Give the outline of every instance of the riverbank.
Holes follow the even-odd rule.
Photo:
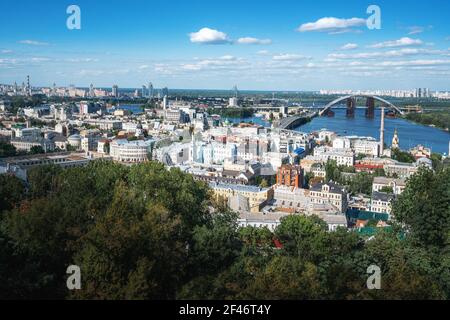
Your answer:
[[[435,127],[443,130],[449,133],[450,123],[450,111],[433,111],[435,112],[421,113],[413,113],[407,114],[404,118],[409,121],[422,125],[431,127]]]

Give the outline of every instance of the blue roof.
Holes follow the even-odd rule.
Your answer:
[[[297,154],[301,154],[305,152],[305,149],[303,148],[297,148],[297,149],[293,151]]]

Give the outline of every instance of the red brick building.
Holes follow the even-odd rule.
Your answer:
[[[281,185],[291,187],[302,188],[303,184],[303,171],[301,167],[302,166],[287,165],[283,165],[278,169],[277,176],[277,185]]]

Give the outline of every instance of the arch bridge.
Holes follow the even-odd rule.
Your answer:
[[[326,105],[319,113],[320,116],[326,115],[330,111],[333,106],[345,101],[346,101],[347,105],[347,116],[354,116],[356,105],[356,98],[366,98],[366,105],[367,109],[366,112],[366,116],[370,117],[374,117],[375,101],[379,101],[387,108],[401,115],[405,113],[403,111],[390,102],[380,97],[372,95],[363,95],[350,95],[338,98]]]

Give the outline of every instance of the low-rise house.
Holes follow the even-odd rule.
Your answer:
[[[17,149],[15,150],[21,151],[30,152],[33,147],[41,147],[44,151],[45,152],[50,152],[55,150],[55,143],[51,140],[39,137],[38,138],[30,137],[26,137],[22,138],[13,138],[10,143]]]
[[[345,213],[347,209],[348,202],[347,198],[347,194],[343,188],[334,183],[330,182],[331,183],[322,183],[314,185],[310,189],[310,197],[312,202],[316,204],[324,204],[329,203],[336,207],[341,213]]]
[[[385,177],[375,177],[374,179],[372,188],[374,192],[380,192],[384,189],[389,188],[391,188],[393,193],[396,195],[400,195],[404,190],[406,186],[406,180],[404,179],[397,179]]]
[[[58,153],[34,155],[21,156],[2,159],[0,162],[0,173],[11,173],[23,180],[27,180],[27,173],[29,169],[40,166],[47,165],[56,165],[65,168],[69,168],[82,166],[86,166],[90,161],[97,160],[93,155],[88,155],[82,152],[61,152],[63,153]],[[110,158],[102,158],[106,160],[110,160]]]
[[[215,196],[217,200],[221,199],[228,201],[228,199],[238,194],[242,196],[247,199],[249,208],[251,212],[260,212],[263,207],[267,204],[267,202],[273,199],[273,188],[262,188],[254,186],[236,185],[232,184],[210,183],[209,185],[213,191]]]
[[[391,214],[392,208],[392,201],[394,200],[394,196],[393,194],[377,192],[373,192],[372,196],[371,207],[371,211],[373,212],[380,213],[384,213]]]

